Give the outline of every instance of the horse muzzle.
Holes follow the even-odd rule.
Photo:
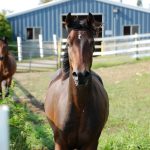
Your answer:
[[[3,61],[4,60],[4,56],[0,56],[0,61]]]
[[[83,71],[85,72],[73,72],[72,74],[74,82],[76,86],[82,86],[80,85],[84,86],[89,84],[89,81],[91,77],[91,73],[87,71]]]

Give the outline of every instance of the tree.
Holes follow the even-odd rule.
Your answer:
[[[10,23],[9,23],[4,14],[0,13],[0,37],[5,37],[3,36],[7,37],[10,41],[12,37],[12,31]]]
[[[137,6],[142,7],[143,6],[142,1],[143,0],[137,0]]]
[[[40,2],[41,4],[46,3],[51,1],[53,0],[40,0]]]

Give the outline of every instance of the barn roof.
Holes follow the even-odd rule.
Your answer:
[[[47,2],[49,3],[42,4],[31,9],[25,10],[26,11],[15,12],[8,15],[7,14],[7,18],[9,18],[24,14],[32,12],[38,10],[45,8],[54,6],[55,5],[61,4],[66,2],[73,1],[71,0],[54,0],[56,1]],[[118,2],[116,2],[109,0],[105,1],[107,0],[96,0],[97,2],[101,2],[114,5],[117,6],[131,9],[144,12],[149,13],[150,13],[150,10],[148,9],[143,8],[129,5]]]

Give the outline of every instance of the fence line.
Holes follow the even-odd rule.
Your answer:
[[[145,53],[150,52],[150,34],[140,34],[142,35],[134,34],[136,35],[122,36],[113,37],[101,38],[96,38],[94,39],[95,43],[95,47],[96,51],[92,54],[95,56],[113,55],[120,54],[130,54],[134,52],[135,52],[137,57],[143,56],[147,56],[142,54]],[[67,39],[62,39],[62,48],[63,50],[67,47],[66,46]],[[98,41],[102,43],[98,44],[100,43],[97,44]],[[149,54],[146,55],[149,56]],[[63,56],[63,51],[62,54]]]
[[[18,68],[21,68],[30,70],[33,68],[38,68],[42,69],[51,68],[59,68],[61,64],[62,58],[62,56],[66,47],[66,45],[67,39],[63,39],[59,42],[58,42],[55,34],[53,37],[53,41],[51,42],[46,42],[42,40],[42,36],[41,39],[39,34],[39,41],[28,41],[22,42],[19,38],[18,41],[17,39],[18,43],[17,47],[18,51],[14,53],[16,57],[20,63],[17,64]],[[103,38],[96,38],[94,39],[95,43],[95,51],[93,54],[94,56],[98,56],[119,55],[128,55],[132,58],[136,58],[148,56],[150,55],[150,33],[148,34],[124,36],[111,37]]]

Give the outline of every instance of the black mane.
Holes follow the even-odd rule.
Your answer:
[[[69,77],[70,69],[69,58],[68,54],[68,50],[67,47],[68,49],[67,45],[66,48],[64,52],[63,58],[62,67],[64,75],[64,79],[67,79],[65,78]]]

